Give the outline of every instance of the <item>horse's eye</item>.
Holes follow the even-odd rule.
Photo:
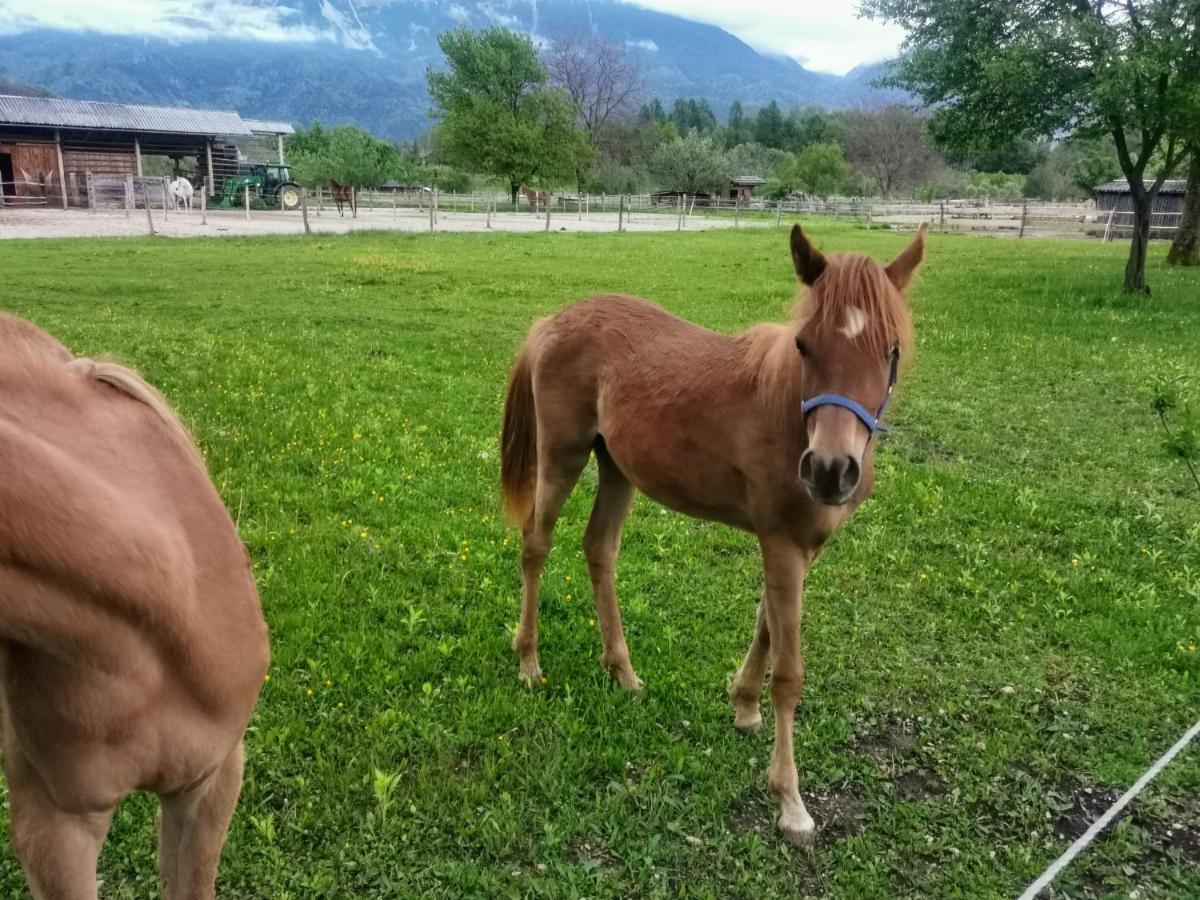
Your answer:
[[[810,353],[808,346],[800,336],[797,336],[795,340],[795,345],[801,356],[807,358]]]

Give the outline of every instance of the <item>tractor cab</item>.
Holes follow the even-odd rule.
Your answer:
[[[256,177],[260,179],[263,192],[273,196],[281,185],[293,183],[289,168],[285,165],[255,164],[240,164],[239,169],[239,175]]]

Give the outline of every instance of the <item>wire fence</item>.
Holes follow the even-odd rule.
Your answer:
[[[132,223],[142,218],[134,212],[147,210],[143,231],[184,235],[205,233],[205,227],[233,233],[335,233],[358,230],[438,231],[688,231],[722,228],[777,226],[797,217],[822,217],[902,230],[927,222],[934,231],[1033,237],[1058,237],[1112,240],[1129,237],[1133,224],[1132,211],[1096,209],[1094,204],[964,200],[924,202],[850,198],[769,200],[760,198],[694,196],[682,193],[642,194],[519,194],[515,202],[508,193],[486,192],[458,193],[423,188],[380,190],[250,186],[212,196],[206,186],[194,190],[189,204],[171,192],[169,177],[86,174],[86,178],[67,181],[73,196],[99,226],[104,213],[121,215]],[[1155,212],[1151,224],[1151,239],[1172,239],[1182,213]],[[48,206],[46,196],[4,196],[7,206]],[[70,233],[88,233],[84,224]]]

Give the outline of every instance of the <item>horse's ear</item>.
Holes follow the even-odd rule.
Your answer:
[[[811,243],[803,231],[799,224],[795,224],[791,232],[791,251],[796,272],[803,283],[810,286],[817,280],[824,271],[827,265],[826,259]]]
[[[927,223],[922,223],[918,229],[917,234],[907,247],[890,263],[886,267],[885,271],[889,279],[897,289],[903,291],[909,283],[923,259],[927,227]]]

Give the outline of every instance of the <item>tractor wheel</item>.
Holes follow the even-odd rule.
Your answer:
[[[278,188],[276,198],[284,210],[291,211],[298,209],[301,205],[301,189],[296,185],[292,183],[285,183]]]

